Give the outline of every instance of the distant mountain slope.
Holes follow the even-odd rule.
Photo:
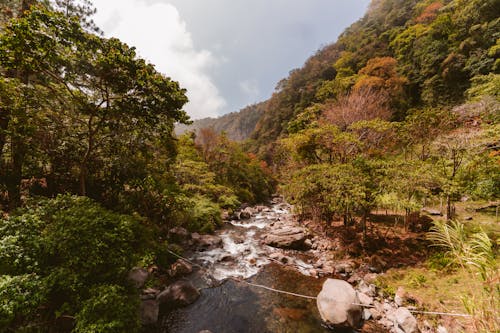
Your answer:
[[[470,90],[496,89],[500,71],[500,0],[373,0],[366,15],[343,32],[336,43],[328,45],[307,60],[303,67],[291,71],[289,76],[279,83],[251,137],[254,143],[253,150],[264,153],[270,149],[276,139],[287,136],[328,111],[339,99],[361,86],[382,90],[391,97],[392,120],[402,121],[411,109],[429,107],[458,105],[470,96]]]
[[[219,133],[224,132],[227,134],[228,138],[234,141],[243,141],[249,138],[251,133],[253,132],[257,123],[260,119],[266,107],[266,102],[255,104],[246,107],[238,112],[235,112],[227,114],[218,118],[207,118],[195,120],[192,125],[177,125],[175,129],[176,134],[179,135],[187,131],[191,131],[192,130],[197,131],[203,128],[210,128]]]

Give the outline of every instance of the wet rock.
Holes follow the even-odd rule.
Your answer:
[[[190,239],[191,237],[190,233],[185,228],[179,227],[175,227],[171,229],[170,229],[168,233],[168,238],[172,241],[176,243],[180,243]]]
[[[246,210],[244,210],[239,213],[239,219],[250,219],[251,217],[251,213]]]
[[[264,243],[272,247],[292,249],[301,250],[305,248],[304,243],[308,236],[306,231],[303,228],[286,226],[280,229],[274,230],[267,234],[263,236]]]
[[[143,290],[140,296],[140,299],[143,300],[156,299],[157,293],[158,295],[160,291],[156,289],[152,288],[148,288],[144,290]]]
[[[400,329],[405,333],[418,333],[419,331],[417,324],[417,321],[414,316],[410,313],[408,309],[403,307],[399,307],[394,313],[395,321]]]
[[[192,238],[195,243],[198,247],[198,248],[205,249],[209,249],[217,247],[220,247],[222,244],[222,238],[218,236],[210,235],[201,235],[196,233],[192,233]]]
[[[269,255],[269,257],[270,259],[281,262],[281,263],[286,264],[290,262],[291,258],[279,252],[276,252]]]
[[[149,299],[147,300],[143,300],[140,305],[140,315],[141,323],[144,325],[153,325],[157,323],[159,314],[159,302],[155,299]]]
[[[139,289],[143,287],[144,286],[147,279],[148,279],[149,275],[148,271],[142,268],[134,268],[129,272],[128,277],[128,279],[132,282],[135,287]]]
[[[325,323],[334,328],[360,328],[363,323],[362,315],[363,309],[358,305],[353,305],[353,303],[358,304],[359,300],[356,292],[352,286],[343,280],[331,279],[327,279],[324,283],[322,289],[317,298],[317,306],[322,319]]]
[[[193,268],[191,264],[184,260],[180,259],[171,265],[169,272],[168,272],[170,276],[175,278],[191,274],[193,270]]]
[[[185,281],[179,281],[169,286],[157,296],[157,299],[160,304],[164,304],[170,308],[174,308],[186,306],[195,302],[199,298],[200,294],[198,290],[189,282]]]

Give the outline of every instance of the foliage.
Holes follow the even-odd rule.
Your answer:
[[[74,316],[84,309],[91,300],[95,287],[105,284],[115,284],[122,287],[113,287],[108,291],[112,294],[121,290],[122,297],[129,299],[118,304],[125,304],[131,302],[130,292],[126,292],[128,285],[126,278],[128,272],[134,265],[138,258],[145,234],[137,218],[118,214],[106,210],[88,198],[67,196],[60,196],[55,199],[43,200],[32,204],[6,218],[0,220],[0,273],[2,277],[2,293],[6,295],[2,311],[11,312],[22,307],[22,312],[16,312],[15,318],[11,315],[2,323],[4,328],[32,323],[40,317],[35,314],[49,317],[49,322],[62,315]],[[83,314],[86,323],[91,321],[87,314]],[[103,285],[99,292],[106,290]],[[101,325],[105,317],[100,317]],[[22,289],[29,294],[21,293]],[[114,320],[118,318],[107,318]]]

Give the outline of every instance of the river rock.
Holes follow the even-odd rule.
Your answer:
[[[290,262],[291,260],[291,258],[287,256],[282,253],[278,252],[274,252],[276,253],[271,253],[269,256],[270,259],[281,262],[281,263],[286,264]]]
[[[305,248],[304,243],[308,236],[307,232],[303,228],[297,227],[285,226],[280,229],[274,230],[267,234],[263,236],[264,243],[272,247],[292,249],[300,250]]]
[[[157,300],[158,300],[160,304],[164,304],[168,306],[173,308],[186,306],[195,302],[199,298],[200,294],[198,290],[189,282],[185,281],[178,281],[173,284],[169,286],[157,296]]]
[[[222,244],[222,238],[218,236],[210,235],[201,235],[197,233],[193,233],[191,236],[196,245],[201,249],[208,249],[216,247],[220,247]]]
[[[417,321],[407,308],[401,307],[394,312],[394,314],[395,320],[399,328],[405,333],[418,333],[419,331],[417,324]]]
[[[322,289],[317,298],[317,306],[322,319],[325,323],[334,328],[360,328],[363,323],[362,315],[363,311],[362,307],[353,304],[359,304],[359,300],[356,292],[352,286],[343,280],[331,279],[327,279],[324,283]]]
[[[147,279],[148,279],[149,275],[148,271],[146,269],[140,268],[136,267],[138,268],[134,268],[129,272],[128,277],[128,279],[132,282],[135,287],[139,289],[143,287],[144,286]]]
[[[358,293],[358,297],[360,301],[360,304],[367,305],[372,305],[373,303],[373,298],[363,293],[359,292]]]
[[[177,261],[170,266],[169,274],[170,276],[175,278],[191,274],[193,270],[193,269],[192,265],[186,261],[181,259],[178,259]]]
[[[149,299],[141,301],[140,308],[140,315],[141,323],[144,325],[153,325],[157,323],[159,314],[159,302],[155,299]]]

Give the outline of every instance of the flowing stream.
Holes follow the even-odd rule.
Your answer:
[[[201,298],[189,306],[161,315],[159,333],[197,333],[203,330],[208,330],[214,333],[311,333],[332,332],[323,326],[314,300],[282,294],[244,284],[230,278],[244,278],[249,282],[304,295],[317,296],[324,280],[309,276],[308,273],[313,267],[307,254],[296,251],[272,248],[260,242],[262,235],[269,231],[272,223],[290,217],[290,207],[283,203],[275,203],[270,207],[266,207],[250,219],[227,222],[225,226],[216,233],[222,240],[223,246],[203,252],[193,252],[189,258],[203,267],[189,279],[201,290]],[[268,259],[273,252],[282,252],[291,258],[291,262],[285,266]]]

